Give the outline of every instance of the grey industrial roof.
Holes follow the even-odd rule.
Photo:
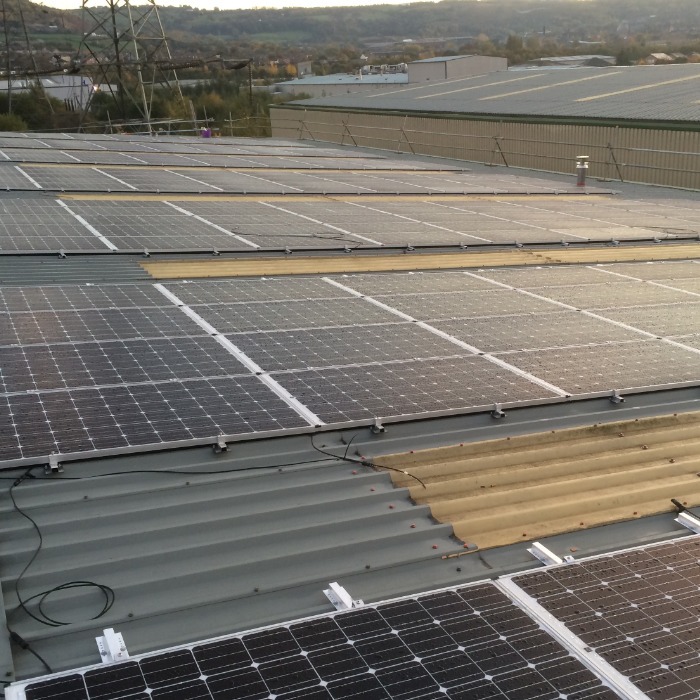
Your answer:
[[[436,63],[445,62],[467,58],[471,57],[473,55],[456,55],[454,56],[441,56],[417,60],[410,63]]]
[[[371,95],[335,96],[305,100],[293,103],[301,106],[333,107],[357,110],[394,110],[404,112],[523,115],[549,117],[593,118],[697,122],[700,118],[700,108],[694,87],[700,78],[700,64],[595,68],[572,68],[564,73],[548,70],[508,71],[404,87]]]
[[[306,85],[347,84],[382,84],[386,83],[397,84],[408,84],[408,75],[403,73],[363,74],[362,76],[355,74],[340,73],[330,75],[308,76],[281,83],[286,86],[302,87]]]
[[[452,536],[450,527],[436,524],[425,508],[413,505],[406,490],[394,490],[386,472],[340,460],[423,448],[601,420],[697,409],[700,402],[695,386],[641,395],[626,405],[612,404],[606,396],[575,403],[533,406],[501,423],[485,412],[391,424],[385,434],[375,434],[364,420],[361,426],[316,434],[313,445],[308,434],[236,442],[220,453],[202,439],[197,447],[87,459],[63,464],[64,474],[42,479],[41,464],[15,485],[19,470],[4,472],[18,508],[35,520],[44,542],[36,560],[37,530],[16,508],[6,488],[0,501],[0,569],[3,608],[9,626],[56,670],[96,662],[95,636],[110,625],[123,632],[132,654],[329,610],[322,588],[337,578],[356,597],[372,601],[532,567],[532,560],[521,544],[474,555]],[[495,239],[493,211],[518,210],[523,216],[504,223],[510,246],[516,230],[548,231],[547,246],[558,244],[562,236],[587,237],[573,230],[586,225],[607,238],[617,237],[697,236],[700,225],[697,195],[621,184],[622,196],[576,194],[570,178],[479,169],[473,182],[490,183],[488,198],[460,199],[446,206],[474,205],[466,212],[439,207],[436,199],[384,194],[352,206],[338,197],[270,198],[270,187],[253,198],[192,195],[175,206],[200,206],[201,214],[183,214],[163,237],[198,233],[199,218],[234,214],[236,226],[279,228],[296,220],[296,235],[313,235],[319,227],[357,226],[355,235],[396,237],[403,243],[407,231],[426,236],[432,231],[444,232],[459,215],[470,230]],[[31,303],[45,304],[73,284],[56,314],[44,314],[45,332],[70,335],[79,327],[66,322],[78,297],[129,284],[153,285],[141,248],[111,253],[109,248],[61,257],[46,241],[62,232],[50,213],[48,223],[29,217],[43,206],[65,209],[57,200],[90,219],[90,199],[79,194],[1,193],[0,203],[12,201],[15,230],[5,214],[6,240],[45,241],[44,249],[0,254],[0,292],[18,305],[15,333],[33,333]],[[77,152],[102,144],[106,153],[200,156],[287,154],[299,160],[358,156],[354,150],[290,142],[43,134],[1,134],[0,148],[61,151],[71,142]],[[594,553],[684,533],[666,515],[551,539],[552,546]],[[116,602],[103,618],[87,620],[103,606],[99,592],[90,588],[52,594],[44,607],[46,614],[73,624],[46,627],[18,609],[17,578],[23,598],[73,579],[91,581],[113,588]],[[142,241],[162,219],[149,208],[165,198],[129,199],[103,190],[102,209],[118,209],[114,232]],[[26,678],[43,672],[41,661],[0,634],[0,672]],[[197,255],[176,250],[151,257],[157,261],[209,264],[240,260],[241,250],[220,256],[201,243]],[[438,161],[401,156],[390,159],[401,187],[423,175],[414,168]],[[74,216],[66,240],[77,230],[99,242],[110,212],[87,227]],[[289,261],[283,240],[257,259]],[[545,194],[548,204],[529,208],[530,192]],[[157,167],[144,164],[137,175],[158,177]],[[334,242],[335,256],[348,261],[343,242]],[[57,417],[56,436],[73,431]],[[469,177],[458,169],[432,178]],[[117,309],[107,301],[95,320]],[[6,448],[15,434],[2,433],[0,447]],[[496,186],[517,200],[493,197]],[[33,400],[42,392],[29,390],[19,398]],[[344,176],[351,166],[334,167],[334,176]],[[58,380],[44,361],[40,373]],[[216,225],[230,232],[234,224],[227,219]],[[559,232],[564,217],[573,235]],[[362,151],[362,159],[377,160],[377,154]],[[31,342],[46,349],[50,341]],[[40,410],[30,420],[40,423]]]

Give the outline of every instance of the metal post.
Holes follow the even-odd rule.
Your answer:
[[[582,155],[576,157],[577,163],[576,167],[577,179],[577,186],[582,187],[586,187],[586,180],[588,165],[589,156]]]

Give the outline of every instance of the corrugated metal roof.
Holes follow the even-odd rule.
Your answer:
[[[450,61],[459,60],[472,57],[472,55],[456,55],[454,56],[442,56],[434,57],[413,61],[410,63],[435,63],[446,62]]]
[[[318,85],[347,84],[347,83],[360,85],[365,84],[382,84],[386,83],[399,84],[408,84],[408,75],[404,73],[387,73],[385,74],[367,74],[360,76],[356,74],[338,74],[319,76],[310,76],[283,83],[284,86],[301,87],[308,85]]]
[[[700,481],[697,474],[700,445],[697,435],[700,413],[688,413],[673,416],[638,419],[524,436],[382,458],[382,463],[408,472],[391,472],[396,484],[410,488],[416,502],[429,504],[436,519],[453,525],[458,536],[478,545],[480,549],[536,539],[545,536],[673,510],[672,497],[691,507],[700,503]],[[418,485],[408,474],[417,476],[426,486]]]
[[[700,64],[679,64],[675,65],[596,68],[572,68],[564,74],[551,70],[508,71],[473,77],[415,85],[393,91],[361,96],[336,96],[306,100],[294,103],[305,106],[319,106],[379,110],[398,110],[408,112],[442,112],[472,114],[489,114],[573,117],[696,122],[700,120],[700,108],[694,87],[700,79]]]
[[[248,466],[234,454],[215,457],[200,452],[195,459],[185,453],[135,458],[117,463],[72,465],[67,476],[93,478],[75,481],[58,478],[44,481],[30,479],[13,489],[18,506],[38,523],[44,541],[39,554],[19,584],[23,600],[68,581],[91,581],[111,587],[116,595],[113,608],[96,622],[87,619],[102,608],[101,596],[90,588],[49,597],[43,609],[49,616],[76,623],[64,628],[45,627],[18,610],[17,577],[38,547],[37,531],[14,510],[6,491],[2,500],[2,543],[0,553],[5,608],[9,625],[57,670],[97,661],[94,637],[105,627],[119,627],[133,652],[149,650],[165,643],[179,643],[278,620],[290,615],[325,611],[329,606],[321,591],[330,582],[364,571],[393,570],[395,576],[404,565],[421,565],[425,586],[443,562],[442,556],[462,549],[449,526],[434,523],[426,506],[415,506],[408,500],[408,490],[395,490],[387,474],[330,460],[262,471],[234,471]],[[40,674],[44,669],[33,654],[14,649],[18,677]],[[223,472],[218,476],[195,476],[198,470]],[[371,592],[371,587],[351,592],[358,598]],[[164,469],[187,470],[187,475],[164,473]],[[115,475],[95,478],[95,468]],[[403,590],[401,579],[396,577],[396,591]],[[36,601],[28,606],[37,615]]]

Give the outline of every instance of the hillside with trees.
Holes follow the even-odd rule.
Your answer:
[[[205,112],[220,127],[264,122],[274,96],[261,90],[251,97],[249,79],[258,87],[296,76],[296,64],[309,61],[315,74],[356,71],[363,63],[400,63],[433,56],[466,53],[505,56],[512,66],[543,57],[594,53],[616,56],[619,65],[633,64],[653,52],[700,52],[700,2],[694,0],[557,0],[444,0],[436,3],[420,2],[407,5],[381,5],[356,7],[219,10],[204,11],[188,6],[158,8],[175,61],[201,61],[201,66],[179,72],[181,78],[205,81],[186,90],[197,115]],[[16,11],[8,14],[4,26],[0,15],[0,74],[10,69],[19,76],[37,66],[45,70],[59,56],[63,60],[82,59],[79,49],[85,27],[80,10],[64,11],[22,0],[27,35]],[[33,129],[39,119],[45,128],[69,128],[71,115],[62,115],[63,105],[45,105],[31,113],[37,99],[17,97],[14,113]],[[225,71],[204,62],[213,56],[251,59],[251,71]],[[156,96],[157,117],[179,113],[169,95]],[[100,122],[108,112],[104,99],[95,101],[92,119]],[[0,91],[0,114],[7,111],[7,101]],[[107,13],[107,4],[97,11]]]

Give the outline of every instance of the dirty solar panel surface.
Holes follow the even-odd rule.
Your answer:
[[[700,643],[697,633],[697,620],[700,609],[700,567],[700,538],[688,537],[678,540],[514,577],[513,581],[587,645],[650,697],[665,700],[696,698],[700,695]]]
[[[520,700],[614,700],[618,696],[515,605],[489,581],[453,591],[441,591],[226,638],[143,657],[137,660],[27,684],[26,700],[114,700],[121,698],[172,700],[261,700],[271,698],[279,700]]]

